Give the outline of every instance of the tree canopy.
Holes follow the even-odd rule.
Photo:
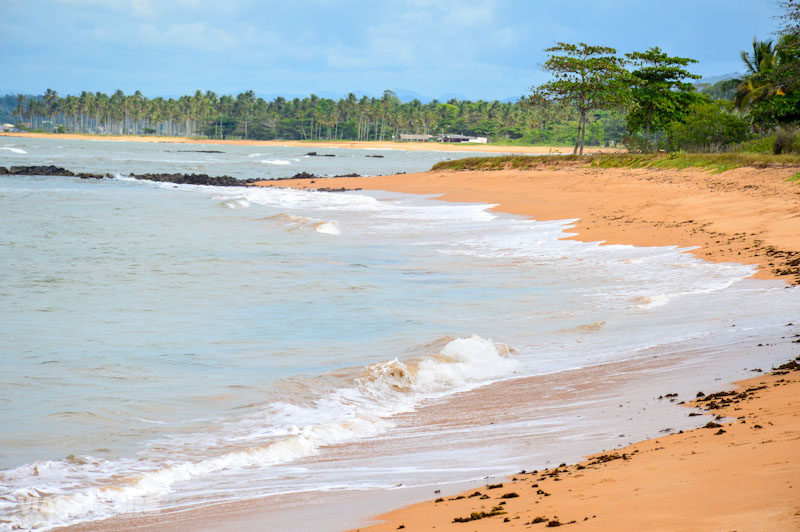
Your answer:
[[[623,65],[623,60],[616,56],[616,50],[610,47],[589,45],[585,43],[572,44],[560,42],[555,46],[545,50],[552,54],[544,65],[544,69],[553,75],[553,80],[533,89],[535,100],[539,97],[564,102],[575,108],[578,113],[577,133],[573,153],[583,153],[588,113],[593,110],[623,107],[627,93],[626,89],[628,77]]]
[[[683,68],[698,61],[690,58],[668,56],[658,47],[653,47],[644,52],[634,52],[626,54],[626,58],[637,68],[631,72],[631,104],[628,110],[627,121],[629,131],[633,133],[644,129],[646,142],[649,147],[653,130],[664,130],[671,122],[680,122],[688,114],[691,104],[697,101],[696,88],[688,80],[701,78]]]

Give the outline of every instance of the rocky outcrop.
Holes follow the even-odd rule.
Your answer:
[[[160,173],[146,173],[142,174],[130,174],[128,177],[140,180],[181,184],[215,186],[229,187],[234,186],[247,186],[253,183],[266,180],[258,178],[241,179],[226,175],[220,176],[210,176],[206,174]],[[69,177],[77,177],[83,179],[93,179],[114,178],[113,174],[76,173],[63,168],[50,165],[48,166],[24,166],[0,167],[0,175],[62,176]],[[276,181],[306,179],[311,180],[320,178],[312,173],[301,172],[290,177],[271,179]],[[360,177],[354,173],[334,177]]]

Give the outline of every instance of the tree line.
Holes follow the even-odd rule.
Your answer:
[[[556,101],[571,107],[578,113],[573,153],[583,153],[590,112],[601,110],[610,110],[625,114],[627,134],[626,147],[638,151],[653,151],[657,149],[690,149],[694,151],[715,151],[775,128],[794,131],[793,126],[800,121],[800,0],[787,0],[782,3],[784,27],[779,30],[776,42],[754,40],[752,50],[739,53],[747,72],[738,79],[726,80],[698,92],[692,80],[701,78],[686,69],[697,60],[689,58],[669,56],[658,47],[619,56],[613,47],[561,42],[545,51],[551,53],[543,67],[554,79],[532,89],[531,104]]]
[[[286,99],[280,96],[268,102],[249,91],[233,96],[200,91],[178,98],[147,98],[139,91],[129,95],[119,90],[110,96],[101,92],[83,92],[79,95],[60,97],[56,91],[49,89],[42,97],[18,96],[13,113],[18,122],[27,123],[35,130],[75,132],[94,134],[118,134],[257,139],[318,140],[389,140],[403,133],[425,134],[456,133],[511,141],[568,144],[572,139],[571,130],[565,126],[576,119],[576,113],[569,106],[556,102],[532,107],[524,98],[516,102],[451,100],[447,102],[414,100],[404,103],[389,89],[380,98],[363,96],[359,98],[352,94],[337,100],[311,95],[305,98]],[[596,143],[621,141],[621,118],[605,112],[598,114],[591,138]]]
[[[582,153],[584,145],[623,144],[632,150],[681,149],[713,151],[800,120],[800,0],[784,0],[783,23],[775,41],[753,41],[752,49],[740,53],[746,72],[742,77],[695,90],[698,77],[690,72],[694,59],[669,55],[657,47],[621,55],[612,47],[583,44],[559,43],[546,50],[550,55],[543,67],[553,78],[514,102],[451,100],[444,102],[402,101],[389,89],[380,97],[357,97],[352,93],[337,100],[311,95],[305,98],[263,100],[250,90],[233,96],[200,91],[177,98],[148,98],[138,91],[132,94],[92,92],[63,96],[49,88],[43,96],[17,95],[13,112],[18,122],[35,130],[89,133],[256,139],[317,140],[390,140],[402,133],[430,134],[451,133],[489,137],[493,142],[531,144],[574,144],[574,151]]]

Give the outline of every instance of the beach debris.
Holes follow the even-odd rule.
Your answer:
[[[502,506],[494,506],[490,512],[480,511],[473,512],[467,517],[455,517],[452,522],[455,523],[462,523],[474,521],[490,517],[507,514],[503,510]]]
[[[719,428],[723,426],[719,424],[714,422],[708,422],[707,424],[702,427],[703,428]]]
[[[502,488],[503,486],[502,482],[497,484],[490,484],[486,486],[486,489],[495,489]]]
[[[503,499],[508,499],[515,498],[519,497],[519,494],[515,492],[504,493],[500,498]]]
[[[588,464],[593,465],[600,464],[620,459],[629,460],[630,456],[626,453],[621,454],[616,453],[604,454],[596,456],[593,461]]]

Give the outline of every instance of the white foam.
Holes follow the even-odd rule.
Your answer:
[[[221,202],[221,205],[227,208],[232,209],[248,208],[250,205],[249,201],[243,197],[238,198],[232,198],[226,199]]]
[[[272,403],[259,415],[226,424],[229,438],[222,434],[209,440],[208,434],[190,435],[153,443],[153,448],[182,450],[193,447],[204,459],[175,461],[175,454],[169,454],[155,464],[152,451],[146,459],[106,461],[83,457],[59,461],[44,461],[26,465],[3,473],[4,488],[0,488],[0,528],[11,529],[49,528],[112,516],[122,512],[149,510],[153,498],[168,494],[175,483],[224,471],[276,465],[319,453],[323,446],[352,441],[381,434],[392,426],[391,416],[413,410],[421,400],[476,387],[511,374],[516,366],[506,346],[477,336],[449,341],[440,352],[407,362],[394,360],[365,367],[362,375],[350,385],[325,393],[307,407],[285,403]],[[245,443],[237,450],[229,451],[236,442]],[[75,479],[81,479],[84,485],[76,485]]]
[[[314,227],[316,231],[320,233],[333,235],[337,235],[342,234],[340,230],[337,226],[335,221],[330,222],[323,222],[318,224]]]
[[[283,159],[264,159],[259,161],[261,162],[261,163],[273,165],[290,165],[291,161]]]
[[[0,149],[9,151],[14,153],[21,154],[26,154],[28,153],[24,150],[20,148],[13,147],[7,146],[3,146],[5,147],[0,147]]]

